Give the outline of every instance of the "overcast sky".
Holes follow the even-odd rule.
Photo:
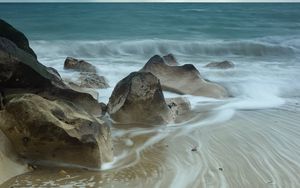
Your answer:
[[[300,0],[0,0],[0,2],[300,2]]]

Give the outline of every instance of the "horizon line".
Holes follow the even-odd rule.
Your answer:
[[[80,0],[65,0],[61,1],[55,0],[47,0],[43,1],[37,0],[0,0],[0,3],[300,3],[300,0],[245,0],[195,0],[86,0],[88,1]]]

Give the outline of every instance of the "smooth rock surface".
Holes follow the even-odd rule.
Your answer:
[[[187,64],[180,66],[171,66],[167,65],[161,57],[156,55],[150,59],[140,71],[143,72],[150,72],[154,75],[159,79],[163,89],[169,91],[181,94],[188,94],[198,96],[202,96],[216,98],[223,98],[228,96],[228,94],[224,87],[215,83],[209,82],[203,79],[198,70],[191,64]]]

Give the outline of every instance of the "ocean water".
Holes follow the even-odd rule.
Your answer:
[[[260,103],[275,99],[279,97],[288,97],[298,95],[300,86],[299,80],[300,38],[300,4],[289,4],[277,3],[259,4],[229,3],[225,4],[212,3],[208,4],[168,3],[99,3],[37,3],[15,4],[0,4],[0,17],[9,22],[28,36],[31,45],[36,52],[40,61],[59,70],[63,77],[73,77],[71,72],[62,70],[64,59],[68,56],[84,59],[96,65],[100,73],[106,76],[112,87],[123,77],[133,71],[139,70],[147,61],[150,57],[156,54],[162,55],[173,53],[181,64],[191,63],[198,67],[201,74],[208,79],[225,85],[230,91],[233,96],[244,98],[255,98]],[[235,63],[236,68],[226,71],[210,70],[203,67],[207,62],[229,60]],[[108,95],[111,92],[102,92]],[[257,105],[264,107],[263,103]],[[102,99],[107,101],[107,96]]]
[[[232,97],[224,100],[191,96],[186,96],[190,101],[195,112],[199,112],[198,116],[185,123],[147,129],[132,129],[126,130],[113,128],[112,132],[115,143],[123,139],[125,144],[116,144],[115,162],[103,165],[103,170],[114,168],[118,169],[136,165],[143,158],[152,161],[142,153],[166,138],[186,138],[186,145],[196,144],[208,156],[199,169],[193,168],[189,172],[184,164],[192,164],[186,160],[194,159],[192,155],[187,159],[177,154],[178,150],[172,151],[168,159],[175,176],[168,182],[161,181],[158,187],[165,184],[174,187],[188,187],[192,183],[209,187],[210,183],[198,182],[199,177],[217,179],[218,185],[236,185],[228,187],[245,187],[243,173],[237,175],[237,180],[232,182],[232,177],[214,176],[210,165],[218,163],[217,158],[209,147],[204,133],[195,134],[195,129],[205,130],[211,125],[227,123],[231,127],[231,121],[238,113],[240,119],[232,121],[232,124],[245,125],[253,132],[257,131],[265,141],[259,144],[258,138],[249,136],[246,127],[238,126],[227,132],[233,136],[225,139],[235,138],[239,141],[249,142],[257,159],[251,158],[245,145],[234,146],[234,149],[244,152],[242,158],[236,158],[248,168],[256,169],[251,183],[260,182],[255,174],[259,172],[269,174],[261,167],[259,159],[263,158],[268,162],[267,166],[272,177],[283,185],[297,185],[294,174],[274,170],[284,160],[279,153],[285,153],[293,159],[290,169],[294,166],[300,166],[300,158],[292,153],[300,149],[299,144],[291,145],[299,140],[298,136],[286,132],[285,126],[296,128],[300,118],[298,113],[285,115],[276,114],[276,109],[296,111],[296,107],[284,106],[288,103],[298,101],[300,96],[300,4],[270,3],[264,4],[228,3],[224,4],[214,3],[145,3],[47,3],[5,4],[1,3],[0,8],[0,18],[4,19],[26,34],[41,63],[56,68],[64,79],[75,79],[80,75],[63,69],[64,60],[68,56],[83,59],[97,66],[99,74],[107,78],[110,88],[99,90],[99,101],[106,103],[116,83],[133,71],[138,71],[154,54],[163,55],[173,53],[180,64],[192,63],[197,67],[203,77],[226,87]],[[235,65],[234,69],[222,70],[204,68],[209,62],[231,60]],[[231,147],[223,140],[219,140],[212,135],[224,136],[210,132],[212,141],[224,156],[232,154],[225,149]],[[281,179],[281,174],[294,178],[287,184]],[[268,135],[268,129],[278,130],[283,134]],[[148,137],[142,144],[135,138],[142,135]],[[281,126],[274,128],[271,119],[282,122]],[[263,143],[265,144],[267,156],[258,146]],[[219,142],[224,143],[224,149],[218,147]],[[165,92],[166,97],[178,96]],[[202,115],[201,111],[210,110],[208,114]],[[178,164],[181,159],[187,163]],[[129,147],[135,144],[135,150]],[[247,115],[240,115],[244,110]],[[270,120],[265,125],[263,120]],[[284,116],[292,118],[287,121]],[[235,165],[233,161],[228,167]],[[264,128],[264,133],[258,132]],[[248,136],[248,141],[242,140]],[[138,168],[148,168],[142,165]],[[285,151],[277,153],[273,151]],[[165,163],[161,163],[164,169]]]

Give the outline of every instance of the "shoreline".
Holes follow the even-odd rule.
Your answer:
[[[300,111],[300,106],[295,104],[300,102],[299,98],[292,103],[289,102],[281,107],[272,109],[240,111],[230,120],[224,123],[220,124],[201,127],[191,133],[175,137],[169,134],[166,138],[141,152],[141,157],[135,165],[125,168],[111,170],[100,172],[92,172],[76,170],[64,169],[67,173],[60,175],[59,168],[56,170],[35,171],[28,174],[24,174],[11,179],[1,186],[5,187],[17,185],[24,186],[28,183],[38,186],[49,185],[50,181],[54,186],[75,185],[87,186],[89,185],[105,187],[113,186],[118,187],[144,186],[147,181],[147,187],[157,186],[186,187],[212,186],[217,187],[266,187],[270,186],[283,187],[297,187],[300,182],[296,175],[300,173],[300,161],[298,153],[300,146],[297,141],[299,138],[297,132],[300,132],[300,126],[296,123],[300,121],[300,116],[296,113]],[[138,139],[148,139],[144,135]],[[196,151],[191,150],[196,145]],[[292,121],[286,120],[293,117]],[[137,141],[133,139],[135,145]],[[35,181],[38,179],[42,181]]]

